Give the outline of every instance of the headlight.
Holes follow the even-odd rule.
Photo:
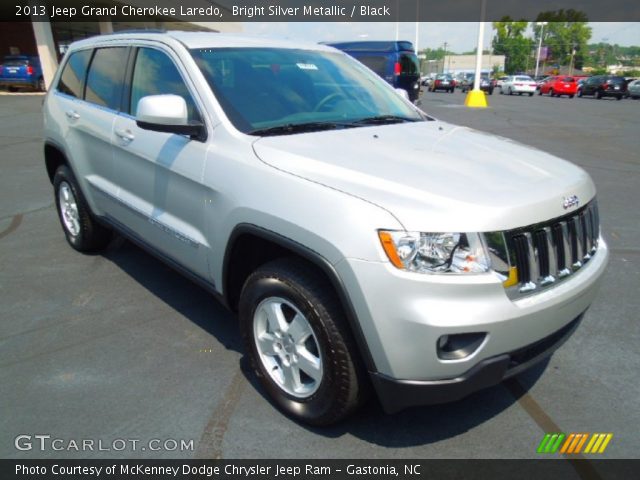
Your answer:
[[[379,231],[379,237],[383,247],[391,263],[399,269],[421,273],[480,273],[487,272],[490,267],[490,261],[480,234],[476,233],[430,233],[395,231]]]

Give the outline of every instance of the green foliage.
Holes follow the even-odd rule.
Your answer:
[[[548,47],[550,55],[555,63],[563,65],[569,65],[573,55],[573,63],[576,68],[582,68],[585,64],[589,53],[587,43],[591,37],[592,30],[588,25],[586,14],[572,9],[562,10],[543,12],[536,17],[538,22],[545,21],[549,23],[543,29],[543,45]],[[536,25],[534,29],[534,42],[539,42],[541,28]]]
[[[493,29],[497,32],[492,41],[492,46],[494,54],[499,55],[505,55],[505,73],[510,74],[527,70],[530,56],[533,47],[533,43],[531,39],[524,36],[528,26],[528,22],[524,21],[511,21],[511,17],[504,17],[498,22],[493,22]]]
[[[440,47],[436,49],[426,48],[420,51],[421,54],[425,55],[425,60],[443,60],[445,55],[445,54],[449,54],[452,52],[445,52],[444,48]]]

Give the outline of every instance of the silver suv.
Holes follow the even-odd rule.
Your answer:
[[[248,357],[264,389],[279,408],[304,423],[326,425],[346,417],[373,389],[388,413],[411,406],[453,401],[515,374],[550,355],[574,330],[593,299],[609,255],[600,234],[594,184],[582,169],[543,152],[490,135],[438,121],[424,114],[361,64],[333,48],[217,34],[176,32],[108,35],[76,42],[68,51],[45,100],[45,160],[64,234],[72,247],[85,253],[106,247],[114,231],[129,238],[210,290],[238,315]]]

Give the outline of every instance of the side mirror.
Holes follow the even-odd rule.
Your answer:
[[[137,106],[136,119],[136,123],[140,128],[153,131],[186,135],[195,139],[199,139],[203,137],[205,131],[203,123],[188,121],[188,112],[186,101],[178,95],[167,94],[165,95],[154,95],[146,96],[140,99]]]

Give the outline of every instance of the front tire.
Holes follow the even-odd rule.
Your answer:
[[[339,302],[330,284],[317,274],[305,262],[294,259],[281,259],[266,264],[249,276],[242,290],[239,307],[240,328],[253,371],[277,407],[296,420],[312,425],[320,426],[336,423],[353,411],[364,398],[363,389],[366,381],[355,354],[356,350]]]
[[[81,192],[74,175],[67,165],[62,165],[56,171],[53,181],[58,216],[66,238],[71,247],[81,252],[95,252],[104,249],[109,243],[112,237],[112,232],[97,222]]]

